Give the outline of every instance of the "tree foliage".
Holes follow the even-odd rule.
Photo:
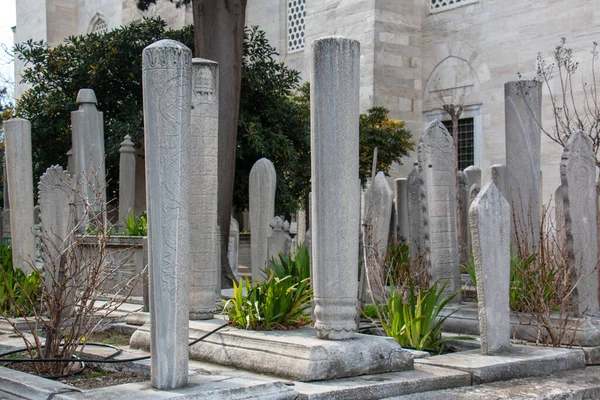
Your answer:
[[[128,25],[103,34],[91,34],[69,37],[66,42],[50,49],[46,43],[30,41],[15,46],[16,54],[25,64],[22,81],[32,86],[18,101],[16,107],[16,115],[31,121],[34,178],[36,182],[47,167],[56,164],[66,165],[67,158],[66,153],[71,147],[70,113],[78,108],[75,103],[78,90],[82,88],[90,88],[95,91],[98,102],[98,108],[104,115],[105,150],[107,175],[111,197],[115,194],[118,181],[119,144],[128,133],[138,145],[143,137],[142,78],[142,50],[151,43],[164,38],[176,39],[193,49],[193,31],[191,27],[175,30],[166,29],[166,23],[159,19],[144,19],[142,23]]]

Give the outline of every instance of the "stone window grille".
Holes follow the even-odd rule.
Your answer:
[[[287,52],[290,53],[300,51],[304,49],[305,41],[305,29],[306,7],[306,0],[287,0]]]
[[[96,34],[102,35],[107,33],[108,31],[107,25],[105,21],[101,18],[94,22],[91,32],[91,33]]]
[[[458,122],[458,158],[459,170],[463,170],[469,166],[475,165],[474,136],[474,118],[461,118]],[[452,128],[452,120],[447,120],[442,122],[446,127],[449,133],[453,135]]]
[[[430,9],[430,13],[436,13],[448,10],[469,4],[477,3],[480,0],[428,0]]]

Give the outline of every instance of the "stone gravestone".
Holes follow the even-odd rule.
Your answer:
[[[192,101],[190,147],[191,166],[190,173],[190,242],[191,260],[189,284],[190,288],[190,320],[211,319],[217,311],[217,304],[220,300],[221,286],[220,234],[218,223],[218,172],[218,66],[215,62],[195,57],[192,61]]]
[[[459,178],[459,192],[458,196],[459,202],[460,224],[459,231],[459,264],[465,264],[469,262],[469,237],[470,233],[468,217],[470,202],[469,196],[470,182],[465,172],[459,170],[458,174]]]
[[[469,210],[473,201],[477,196],[480,192],[480,186],[476,183],[471,185],[471,187],[469,191]],[[467,236],[467,246],[470,253],[471,255],[472,253],[472,245],[471,238],[472,236],[470,232],[470,223],[469,225],[469,232]]]
[[[81,198],[75,200],[79,204],[78,211],[78,218],[82,218],[84,213],[89,210],[87,202],[94,212],[99,212],[106,204],[104,150],[104,139],[103,116],[96,108],[97,101],[94,91],[90,89],[80,89],[76,101],[80,109],[71,113],[72,129],[73,157],[75,172],[75,177]]]
[[[277,216],[272,219],[270,226],[272,230],[268,237],[268,256],[266,268],[270,268],[269,263],[272,259],[279,260],[279,253],[286,254],[290,252],[291,248],[292,239],[284,229],[284,222],[282,218]]]
[[[171,40],[161,40],[146,47],[143,52],[143,75],[145,148],[147,188],[149,269],[149,288],[151,332],[151,385],[158,389],[172,389],[185,386],[188,380],[188,346],[190,250],[190,198],[189,193],[191,164],[190,153],[191,98],[192,94],[191,75],[191,51],[181,43]]]
[[[68,240],[74,227],[74,204],[75,194],[72,181],[66,171],[60,166],[52,166],[42,175],[38,184],[41,226],[40,231],[43,238],[41,245],[44,274],[46,285],[61,284],[62,265],[61,254],[70,244]]]
[[[409,230],[409,243],[411,258],[415,259],[424,252],[424,235],[427,227],[422,225],[424,221],[422,214],[426,207],[424,187],[419,169],[418,162],[415,162],[412,170],[409,174],[407,179],[408,193],[408,208]]]
[[[542,87],[541,82],[533,80],[523,80],[505,83],[505,103],[506,157],[508,200],[511,207],[515,222],[511,229],[516,234],[523,240],[527,240],[530,248],[539,248],[539,238],[540,184],[539,180],[541,144],[541,132],[539,121],[541,121]],[[504,189],[500,188],[504,194]]]
[[[119,184],[119,220],[124,220],[128,217],[129,213],[134,211],[135,189],[136,158],[134,145],[131,139],[130,135],[126,135],[120,145]]]
[[[555,209],[555,219],[554,223],[555,237],[557,243],[560,247],[560,250],[566,250],[566,243],[565,220],[564,209],[563,190],[564,190],[561,184],[556,190],[554,195]]]
[[[6,155],[7,183],[9,197],[12,201],[10,212],[10,226],[12,242],[13,262],[14,267],[23,269],[27,274],[35,269],[35,244],[33,211],[34,207],[33,200],[33,183],[31,137],[31,123],[25,119],[15,118],[4,122]]]
[[[360,45],[358,41],[340,37],[327,37],[315,41],[312,48],[311,89],[311,141],[312,205],[311,216],[313,278],[314,295],[317,338],[338,340],[352,338],[356,329],[355,319],[357,303],[358,279],[358,231],[360,220],[360,186],[358,181],[359,153],[359,83]]]
[[[231,216],[230,227],[230,231],[228,247],[228,260],[232,271],[236,280],[238,279],[239,251],[239,225],[237,221]]]
[[[563,210],[565,218],[565,232],[569,262],[574,268],[573,279],[577,284],[573,293],[573,309],[578,317],[584,314],[596,314],[599,310],[598,296],[597,243],[596,215],[597,211],[595,182],[596,178],[596,167],[592,140],[585,132],[578,130],[571,135],[564,149],[560,167],[563,204]]]
[[[496,164],[490,167],[490,173],[491,179],[494,183],[499,189],[507,201],[509,201],[510,206],[509,196],[507,172],[506,165]],[[511,218],[511,225],[512,223],[512,216]]]
[[[408,199],[408,180],[405,178],[399,178],[395,180],[395,216],[396,226],[395,237],[398,242],[404,242],[408,241],[409,235],[409,222]]]
[[[369,281],[371,284],[375,298],[379,299],[383,298],[382,290],[384,290],[385,282],[385,272],[383,263],[387,250],[390,226],[393,204],[393,192],[384,173],[380,171],[376,176],[365,198],[365,223],[369,228],[366,239],[367,244],[365,248],[366,258],[368,263]]]
[[[465,168],[463,172],[465,173],[467,177],[470,184],[470,185],[477,184],[480,188],[481,186],[481,174],[482,172],[480,168],[473,165],[470,166],[466,168]]]
[[[263,271],[266,268],[268,259],[268,247],[267,240],[271,231],[270,222],[274,216],[275,204],[276,176],[275,168],[270,160],[263,158],[255,163],[250,171],[249,184],[249,208],[251,232],[251,257],[252,279],[261,280],[265,278]]]
[[[455,153],[452,138],[444,126],[440,121],[434,121],[429,124],[420,140],[419,149],[419,167],[422,172],[423,180],[426,190],[427,212],[426,216],[429,224],[429,246],[425,240],[425,251],[429,247],[428,266],[431,284],[439,280],[440,285],[446,282],[445,295],[449,295],[459,291],[461,287],[459,266],[456,215],[456,168]],[[454,298],[456,302],[460,302],[460,295]]]
[[[497,186],[491,181],[474,200],[469,213],[473,248],[477,280],[477,287],[480,333],[481,339],[481,355],[494,355],[510,347],[510,310],[509,297],[510,275],[510,207]]]

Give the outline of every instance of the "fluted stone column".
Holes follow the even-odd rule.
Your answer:
[[[193,58],[192,63],[192,93],[191,164],[190,174],[191,178],[190,197],[191,258],[190,273],[190,320],[211,319],[217,311],[216,305],[220,298],[221,281],[220,240],[217,209],[218,203],[217,193],[218,189],[218,63],[200,58]]]
[[[71,112],[73,156],[75,175],[82,200],[90,204],[97,213],[106,203],[105,179],[103,114],[96,109],[97,100],[93,89],[80,89],[76,101],[79,106],[79,110]],[[79,217],[85,212],[85,205],[79,205]],[[82,203],[77,198],[75,202]]]
[[[158,389],[170,389],[186,386],[188,378],[189,269],[190,265],[190,217],[189,206],[190,166],[191,86],[191,51],[181,43],[171,40],[161,40],[145,48],[143,52],[143,78],[145,145],[147,187],[150,306],[151,326],[151,384]]]
[[[358,41],[340,37],[327,37],[315,41],[312,48],[311,97],[311,153],[313,209],[311,226],[312,242],[313,281],[315,296],[315,326],[319,339],[350,339],[356,328],[355,322],[358,282],[358,232],[360,216],[360,189],[358,180],[359,152],[359,69],[360,45]]]
[[[131,139],[130,135],[126,135],[119,150],[120,154],[119,177],[119,220],[123,221],[126,219],[129,213],[134,211],[135,189],[135,180],[136,158],[134,145]]]
[[[512,231],[528,241],[530,248],[538,248],[539,242],[540,183],[541,126],[542,85],[540,81],[528,80],[523,80],[505,83],[505,105],[506,157],[508,200],[516,220],[512,227]]]
[[[270,222],[274,216],[275,208],[276,172],[272,162],[266,158],[262,158],[255,163],[250,171],[249,182],[249,206],[251,237],[251,259],[252,279],[257,280],[263,280],[265,277],[263,270],[266,268],[268,259],[268,237],[271,232]]]
[[[15,118],[4,122],[6,155],[7,183],[9,197],[12,201],[10,212],[10,223],[12,243],[13,265],[29,273],[35,268],[35,239],[33,231],[34,226],[33,215],[33,183],[31,137],[31,126],[29,121],[19,118]]]

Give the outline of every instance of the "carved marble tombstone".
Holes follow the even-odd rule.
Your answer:
[[[456,156],[451,135],[440,121],[434,121],[429,124],[420,140],[419,149],[419,167],[422,172],[424,186],[426,191],[427,213],[423,216],[427,218],[429,229],[429,246],[425,238],[425,252],[429,248],[428,259],[430,282],[448,283],[445,288],[445,295],[449,295],[459,291],[461,287],[459,266],[456,215]],[[460,296],[456,296],[454,302],[460,302]]]
[[[469,239],[470,233],[468,217],[470,203],[469,196],[470,182],[465,172],[459,170],[458,174],[459,178],[459,192],[458,196],[459,202],[460,224],[459,229],[459,264],[465,264],[469,262]]]
[[[239,253],[239,225],[237,221],[231,216],[230,227],[230,231],[228,247],[228,258],[231,269],[234,275],[235,279],[238,279]]]
[[[189,172],[190,178],[190,254],[191,258],[189,288],[191,320],[211,319],[217,311],[217,304],[220,300],[221,283],[220,234],[218,223],[218,99],[218,66],[215,62],[195,57],[192,61],[192,100],[190,146],[191,168]]]
[[[29,120],[14,118],[4,122],[5,136],[6,166],[7,174],[6,173],[8,191],[11,202],[10,214],[6,213],[10,218],[10,227],[12,242],[13,265],[29,273],[35,269],[35,246],[33,212],[33,183],[31,137],[31,126]]]
[[[505,105],[506,157],[508,200],[512,207],[515,222],[511,229],[522,238],[527,240],[530,247],[538,248],[539,240],[540,184],[539,179],[540,175],[541,131],[539,124],[541,120],[542,90],[541,82],[533,80],[523,80],[505,83]],[[504,194],[504,189],[500,188]]]
[[[341,340],[352,338],[356,329],[355,317],[356,313],[358,284],[358,244],[360,216],[360,186],[358,181],[359,153],[359,85],[360,45],[358,41],[341,37],[327,37],[315,41],[312,48],[311,73],[311,146],[312,198],[311,220],[312,246],[312,277],[313,281],[317,338]]]
[[[508,172],[506,166],[501,164],[495,164],[490,167],[490,173],[491,179],[494,183],[499,189],[507,201],[509,201],[509,206],[511,203],[509,200],[508,179],[507,176]]]
[[[481,354],[486,355],[494,355],[510,347],[510,310],[509,297],[510,275],[510,207],[497,186],[491,181],[474,200],[469,213],[473,248],[477,280],[478,306],[481,343]]]
[[[428,226],[423,226],[424,219],[422,214],[426,209],[426,201],[424,187],[419,169],[418,162],[415,162],[412,170],[409,174],[407,179],[408,191],[408,209],[409,231],[409,243],[411,258],[415,259],[424,252],[425,248],[424,237]]]
[[[269,268],[269,261],[272,259],[279,260],[279,254],[281,253],[285,254],[289,253],[291,249],[292,239],[284,228],[284,222],[282,218],[277,216],[271,220],[270,226],[272,229],[268,237],[268,256],[266,268]]]
[[[190,134],[192,97],[191,52],[185,45],[173,40],[161,40],[145,48],[143,52],[143,76],[145,147],[147,187],[150,309],[151,329],[151,384],[158,389],[172,389],[185,386],[188,380],[189,277],[191,260],[190,253],[190,151],[191,147]]]
[[[267,241],[271,230],[270,223],[274,215],[275,205],[276,173],[272,162],[266,158],[262,158],[255,163],[250,171],[249,184],[249,208],[251,232],[251,257],[252,279],[261,280],[265,278],[263,271],[266,268],[268,259],[268,246]]]
[[[409,238],[409,226],[408,191],[408,180],[404,178],[399,178],[395,180],[395,215],[396,228],[395,237],[398,242],[406,242]]]
[[[573,278],[577,284],[573,292],[573,311],[579,316],[586,314],[596,314],[599,310],[598,296],[597,243],[596,215],[597,211],[595,182],[596,178],[596,167],[592,139],[584,132],[579,130],[573,133],[564,148],[560,167],[563,204],[563,210],[565,218],[565,233],[567,244],[567,251],[569,262],[574,267]]]
[[[134,209],[135,191],[135,182],[136,158],[134,145],[131,139],[130,135],[126,135],[120,145],[119,184],[119,220],[121,221],[125,220]]]

